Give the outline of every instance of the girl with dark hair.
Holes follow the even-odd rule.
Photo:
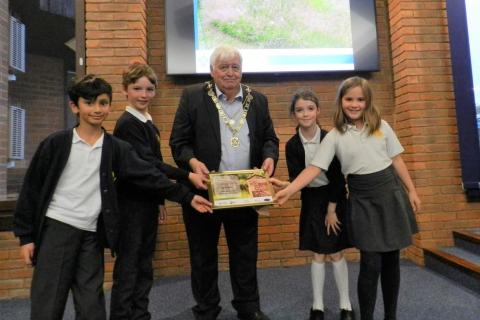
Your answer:
[[[346,200],[345,180],[338,160],[334,158],[327,171],[319,175],[306,187],[301,190],[301,208],[299,238],[300,250],[309,250],[313,252],[313,257],[311,267],[311,274],[313,293],[313,303],[310,313],[310,320],[324,320],[324,313],[323,292],[325,276],[325,264],[327,257],[332,263],[335,281],[339,292],[340,320],[354,319],[349,294],[347,264],[342,252],[348,245],[344,221]],[[286,158],[290,181],[294,180],[305,167],[309,165],[321,140],[326,136],[327,131],[321,129],[316,120],[320,112],[318,99],[314,92],[307,90],[300,90],[294,94],[290,107],[290,113],[297,123],[297,133],[286,143]]]

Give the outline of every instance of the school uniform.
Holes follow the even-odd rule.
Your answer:
[[[348,224],[349,235],[354,246],[360,249],[360,269],[357,289],[362,320],[373,320],[378,283],[378,279],[381,275],[382,290],[384,303],[385,319],[396,319],[396,313],[400,280],[399,255],[399,250],[411,244],[411,238],[418,230],[413,210],[406,192],[392,165],[392,159],[404,151],[394,132],[385,120],[381,120],[381,126],[372,134],[368,135],[368,124],[364,125],[362,129],[358,129],[353,125],[347,124],[343,134],[336,129],[331,130],[324,139],[311,164],[323,169],[327,168],[334,155],[337,156],[342,166],[342,172],[346,175],[349,190],[348,209]]]
[[[349,247],[348,239],[346,229],[346,219],[345,215],[346,207],[346,195],[345,180],[340,168],[340,164],[336,158],[334,158],[327,171],[322,173],[306,187],[301,190],[301,206],[299,236],[299,246],[300,250],[309,250],[321,254],[329,254],[337,252]],[[312,158],[322,139],[326,136],[327,132],[317,127],[316,135],[309,141],[302,136],[300,130],[286,143],[286,158],[290,181],[295,179],[305,167],[309,165]],[[336,211],[337,217],[341,224],[342,231],[337,235],[332,232],[328,236],[325,224],[325,218],[327,211],[327,207],[329,202],[337,203]]]
[[[368,135],[368,128],[366,124],[360,131],[353,125],[346,125],[346,132],[342,134],[335,129],[331,130],[322,142],[311,163],[323,170],[327,169],[334,156],[338,158],[342,166],[342,172],[347,178],[349,190],[349,212],[348,217],[349,235],[353,244],[359,249],[366,251],[384,252],[401,249],[411,244],[411,236],[418,231],[412,208],[401,182],[391,167],[393,158],[403,152],[404,150],[393,131],[386,121],[382,120],[380,128],[372,135]]]
[[[164,204],[164,199],[156,194],[148,192],[126,181],[118,182],[119,208],[122,216],[119,246],[113,273],[113,282],[110,309],[110,319],[151,319],[148,309],[149,301],[148,297],[153,281],[153,269],[152,262],[155,249],[158,224],[158,204]],[[160,148],[159,131],[153,123],[150,114],[143,115],[132,107],[127,107],[125,111],[117,121],[113,135],[131,144],[141,159],[149,162],[166,174],[168,178],[179,180],[188,180],[189,172],[164,163]]]
[[[173,183],[153,166],[139,158],[128,143],[122,141],[104,132],[102,138],[92,147],[78,137],[73,129],[69,129],[54,133],[41,142],[28,168],[18,200],[14,218],[14,235],[20,238],[20,245],[34,243],[35,247],[32,261],[35,266],[31,290],[31,319],[53,320],[62,318],[69,290],[72,289],[77,319],[105,319],[106,315],[103,292],[103,248],[107,247],[116,252],[119,234],[119,212],[114,181],[126,179],[144,189],[158,192],[159,195],[178,202],[190,203],[194,195],[184,187]],[[81,180],[78,185],[71,185],[76,179]]]

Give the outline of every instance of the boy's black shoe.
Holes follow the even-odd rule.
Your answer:
[[[319,310],[310,309],[310,316],[309,320],[324,320],[324,315],[323,311]]]
[[[349,310],[341,309],[340,318],[340,320],[355,320],[355,315],[353,310]]]
[[[238,314],[238,318],[242,320],[270,320],[270,318],[263,313],[263,312],[259,310],[252,313],[240,313]]]

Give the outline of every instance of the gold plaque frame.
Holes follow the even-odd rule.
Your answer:
[[[208,188],[209,198],[213,205],[213,209],[222,209],[258,206],[273,205],[274,190],[264,170],[260,169],[253,169],[247,170],[226,171],[219,173],[211,173],[209,179]]]

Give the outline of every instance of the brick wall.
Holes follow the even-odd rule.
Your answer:
[[[415,246],[410,247],[406,254],[417,263],[423,263],[421,247],[439,244],[451,244],[451,229],[480,226],[480,203],[466,203],[460,187],[460,169],[446,20],[445,15],[445,1],[376,0],[381,71],[362,75],[370,79],[374,90],[374,98],[385,119],[393,125],[406,149],[404,156],[423,202],[423,209],[417,216],[421,231],[415,238]],[[87,71],[99,74],[113,83],[115,92],[115,111],[106,126],[112,128],[125,103],[120,86],[121,71],[131,60],[148,61],[158,73],[160,84],[151,112],[162,133],[162,151],[167,161],[173,163],[168,145],[172,122],[182,89],[187,85],[208,79],[200,77],[170,77],[165,74],[164,2],[153,0],[119,0],[113,7],[103,0],[87,0],[86,26],[87,32]],[[274,125],[281,140],[281,156],[276,175],[285,179],[284,143],[294,133],[294,124],[287,113],[288,102],[293,91],[301,87],[312,88],[320,97],[322,107],[320,121],[325,127],[329,127],[335,90],[340,81],[351,74],[336,74],[297,76],[245,76],[244,81],[268,96]],[[259,267],[298,265],[308,263],[310,254],[297,251],[299,203],[298,197],[282,208],[270,210],[270,217],[260,217],[259,240]],[[156,276],[189,273],[188,247],[179,207],[168,203],[168,223],[160,227],[154,264]],[[30,273],[19,261],[16,242],[10,233],[0,233],[0,298],[27,295]],[[228,260],[225,242],[222,237],[220,248],[221,269],[226,269]],[[111,279],[112,260],[107,261],[107,282]],[[359,255],[353,250],[349,250],[348,259],[357,259]]]
[[[106,124],[106,128],[112,128],[126,102],[121,92],[120,79],[121,71],[129,61],[146,59],[156,71],[160,80],[156,98],[152,106],[151,112],[155,122],[161,130],[162,152],[168,162],[173,163],[168,145],[173,119],[181,92],[185,86],[209,78],[189,77],[170,77],[165,74],[164,9],[164,1],[129,1],[123,12],[128,12],[132,5],[137,15],[134,25],[127,21],[134,16],[115,13],[114,8],[102,4],[103,0],[89,0],[87,4],[86,20],[87,38],[87,72],[92,72],[102,75],[114,85],[114,111]],[[322,105],[321,123],[329,127],[336,88],[343,78],[352,74],[328,74],[324,75],[278,76],[245,76],[244,81],[269,97],[270,108],[277,133],[281,140],[281,157],[277,171],[278,177],[285,178],[287,174],[283,151],[285,142],[294,132],[294,124],[288,113],[288,105],[292,92],[301,87],[307,87],[316,91],[320,97]],[[308,262],[311,254],[298,251],[298,239],[299,201],[297,197],[280,209],[271,210],[271,216],[260,218],[259,239],[259,267],[298,265]],[[188,245],[179,206],[168,203],[168,223],[160,227],[154,264],[156,276],[189,273]],[[376,101],[388,121],[392,121],[393,95],[387,13],[384,1],[377,1],[377,13],[379,36],[379,45],[382,71],[363,75],[371,79],[376,95]],[[130,30],[124,35],[137,34],[135,41],[116,41],[112,43],[110,39],[116,39],[115,32],[118,27]],[[220,268],[224,270],[228,265],[228,257],[225,241],[222,236],[220,247]],[[143,54],[117,57],[119,52],[123,52],[128,45],[132,50]],[[351,260],[358,258],[356,251],[351,250],[348,256]],[[145,15],[136,9],[145,5],[147,9]],[[92,60],[92,52],[95,57],[102,56],[102,60]],[[143,29],[143,17],[148,28]],[[111,271],[111,264],[107,264],[107,269]],[[110,279],[109,271],[106,279]],[[143,56],[144,49],[147,56]]]
[[[408,256],[418,263],[423,263],[423,253],[421,248],[442,245],[453,245],[451,229],[462,229],[480,226],[480,203],[467,203],[461,187],[461,172],[456,122],[455,105],[453,88],[445,1],[410,1],[392,0],[387,2],[390,20],[393,74],[394,74],[395,104],[394,114],[396,131],[406,149],[405,159],[414,179],[423,202],[423,208],[417,216],[420,232],[415,238],[415,246],[409,247]]]
[[[338,84],[345,78],[353,74],[319,74],[313,75],[303,74],[298,76],[250,75],[244,77],[244,82],[261,92],[267,95],[274,125],[281,142],[280,150],[281,154],[276,176],[286,179],[287,175],[284,153],[284,144],[295,132],[295,125],[288,112],[289,101],[293,92],[300,87],[313,89],[319,96],[321,103],[321,111],[320,122],[326,127],[330,127],[333,102]],[[168,143],[174,116],[182,89],[187,85],[208,79],[208,77],[174,77],[165,75],[164,5],[162,1],[148,1],[148,60],[159,76],[160,82],[155,100],[151,112],[154,119],[161,131],[162,152],[168,162],[173,163]],[[280,209],[270,209],[270,217],[261,217],[259,223],[259,257],[258,264],[259,268],[278,266],[302,265],[309,261],[311,253],[298,251],[299,200],[298,196]],[[179,207],[171,205],[168,209],[168,224],[160,226],[155,261],[155,272],[157,276],[188,273],[189,269],[188,246]],[[377,1],[377,29],[378,29],[381,71],[363,75],[370,79],[375,93],[375,100],[387,120],[392,122],[394,105],[388,28],[389,24],[387,8],[385,1]],[[219,249],[220,257],[220,269],[225,270],[228,266],[228,252],[224,238],[222,236]],[[359,254],[354,250],[349,250],[348,259],[357,259]]]
[[[5,197],[7,193],[7,187],[6,177],[7,179],[6,169],[4,164],[7,162],[8,148],[8,77],[9,55],[9,21],[8,2],[2,1],[0,4],[0,198]]]

